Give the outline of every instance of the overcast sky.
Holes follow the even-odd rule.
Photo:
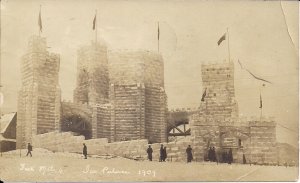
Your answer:
[[[157,21],[160,21],[160,51],[163,56],[165,65],[165,87],[168,97],[168,108],[199,107],[203,89],[201,83],[201,63],[223,62],[227,57],[227,42],[217,45],[218,39],[229,29],[231,57],[235,64],[235,90],[241,116],[259,116],[259,91],[262,83],[256,80],[238,65],[237,60],[256,75],[272,82],[262,89],[263,111],[263,116],[274,116],[278,124],[277,131],[278,141],[290,143],[296,145],[298,141],[298,2],[260,1],[189,1],[180,0],[176,1],[138,1],[130,0],[108,1],[58,0],[40,1],[2,0],[1,16],[2,30],[1,44],[2,54],[2,78],[4,98],[3,112],[16,111],[17,99],[17,92],[20,87],[20,58],[25,52],[29,36],[38,33],[38,17],[40,4],[42,8],[43,36],[47,38],[49,50],[61,54],[60,83],[63,99],[72,100],[73,91],[76,80],[76,52],[80,45],[88,44],[95,37],[95,33],[92,29],[92,22],[97,8],[98,32],[98,37],[105,42],[110,50],[119,49],[143,49],[157,51]]]

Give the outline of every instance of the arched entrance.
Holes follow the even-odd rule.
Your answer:
[[[79,114],[69,114],[71,115],[66,115],[62,117],[61,128],[62,131],[65,132],[73,132],[79,135],[81,135],[85,136],[85,139],[90,139],[92,136],[92,129],[91,124],[88,122],[89,121]]]

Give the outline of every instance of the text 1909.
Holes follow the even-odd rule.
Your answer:
[[[151,176],[155,177],[156,175],[156,174],[155,170],[139,170],[138,173],[138,175],[145,176]]]

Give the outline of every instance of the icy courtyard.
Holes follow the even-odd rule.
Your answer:
[[[26,150],[22,150],[20,158],[20,151],[13,151],[5,153],[0,158],[0,179],[5,182],[10,181],[70,181],[74,182],[83,181],[169,181],[276,181],[296,181],[298,178],[298,167],[270,166],[231,164],[202,163],[194,162],[189,164],[185,163],[171,162],[170,161],[161,163],[157,161],[157,157],[154,157],[154,162],[144,161],[139,161],[106,155],[100,156],[92,156],[87,159],[83,159],[82,155],[73,153],[55,153],[42,149],[34,149],[33,153],[33,157],[26,157]]]

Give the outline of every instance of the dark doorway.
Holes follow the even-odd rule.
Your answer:
[[[77,135],[81,135],[85,136],[85,139],[91,139],[92,135],[92,131],[91,124],[85,119],[81,116],[77,114],[73,114],[71,115],[65,116],[62,118],[61,129],[64,132],[73,132],[77,134]]]

